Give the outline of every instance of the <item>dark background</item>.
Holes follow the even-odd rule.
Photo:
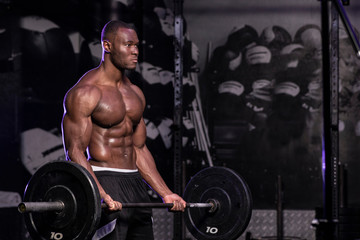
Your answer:
[[[184,59],[184,139],[183,150],[187,179],[201,169],[209,165],[209,159],[200,143],[202,139],[197,130],[194,103],[203,105],[204,117],[200,120],[206,124],[211,144],[209,149],[213,163],[234,169],[246,179],[252,192],[255,209],[275,209],[276,203],[277,177],[282,177],[284,207],[288,209],[314,209],[322,204],[322,159],[321,130],[323,118],[321,110],[321,48],[318,28],[320,24],[320,2],[311,0],[291,1],[279,0],[266,2],[259,0],[247,2],[234,0],[218,1],[184,1],[185,34]],[[18,239],[26,234],[15,206],[33,172],[45,162],[64,158],[61,142],[60,123],[63,112],[62,101],[66,92],[85,72],[98,65],[101,57],[100,32],[104,24],[112,18],[135,23],[142,43],[139,68],[129,74],[133,82],[142,88],[147,99],[147,107],[144,114],[149,135],[147,143],[166,182],[173,187],[173,159],[171,134],[173,111],[173,84],[164,80],[164,73],[174,74],[173,36],[163,29],[167,23],[171,33],[172,1],[86,1],[82,0],[50,1],[15,1],[0,1],[0,121],[1,163],[0,172],[1,214],[1,239]],[[349,206],[358,206],[360,197],[357,173],[360,169],[359,157],[359,66],[346,35],[342,29],[340,37],[340,150],[340,162],[347,168],[346,199]],[[356,28],[359,3],[353,1],[346,9]],[[258,58],[258,62],[249,62],[249,48]],[[304,41],[302,34],[307,28],[312,30]],[[151,74],[146,65],[155,66],[156,71]],[[156,194],[149,192],[155,201],[160,201]],[[270,33],[274,34],[276,40],[266,38]],[[288,46],[293,46],[292,50],[283,50]],[[297,60],[297,65],[288,65]]]

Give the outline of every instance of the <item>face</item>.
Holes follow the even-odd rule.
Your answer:
[[[104,41],[104,48],[106,52],[110,55],[110,59],[113,64],[119,69],[135,69],[138,59],[139,49],[138,51],[139,40],[135,31],[131,29],[123,28],[119,28],[114,38],[109,41]]]

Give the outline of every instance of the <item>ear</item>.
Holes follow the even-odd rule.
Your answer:
[[[109,51],[110,53],[111,48],[111,44],[108,40],[104,40],[102,43],[102,44],[104,51],[108,53]]]

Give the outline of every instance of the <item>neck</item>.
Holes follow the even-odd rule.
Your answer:
[[[111,62],[107,61],[102,61],[100,65],[106,76],[107,79],[117,82],[122,81],[125,79],[125,69],[120,69],[113,65]]]

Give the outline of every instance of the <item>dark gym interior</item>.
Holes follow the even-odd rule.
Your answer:
[[[109,20],[119,20],[135,24],[140,41],[138,66],[135,70],[127,72],[129,79],[143,91],[146,99],[144,116],[147,132],[146,144],[153,155],[158,169],[167,184],[180,195],[190,180],[201,170],[218,166],[233,170],[243,178],[251,192],[252,214],[238,239],[280,239],[327,240],[336,239],[353,240],[360,239],[360,159],[360,64],[358,35],[360,3],[355,0],[274,0],[270,1],[204,0],[70,0],[55,1],[34,0],[0,0],[0,141],[1,145],[0,190],[0,240],[26,240],[31,238],[22,215],[17,208],[23,197],[27,182],[41,166],[48,162],[65,160],[61,129],[64,96],[83,74],[99,65],[101,58],[101,29]],[[155,240],[196,239],[185,225],[179,230],[175,222],[182,218],[165,210],[153,210]],[[160,197],[149,187],[148,192],[153,202],[161,202]]]

